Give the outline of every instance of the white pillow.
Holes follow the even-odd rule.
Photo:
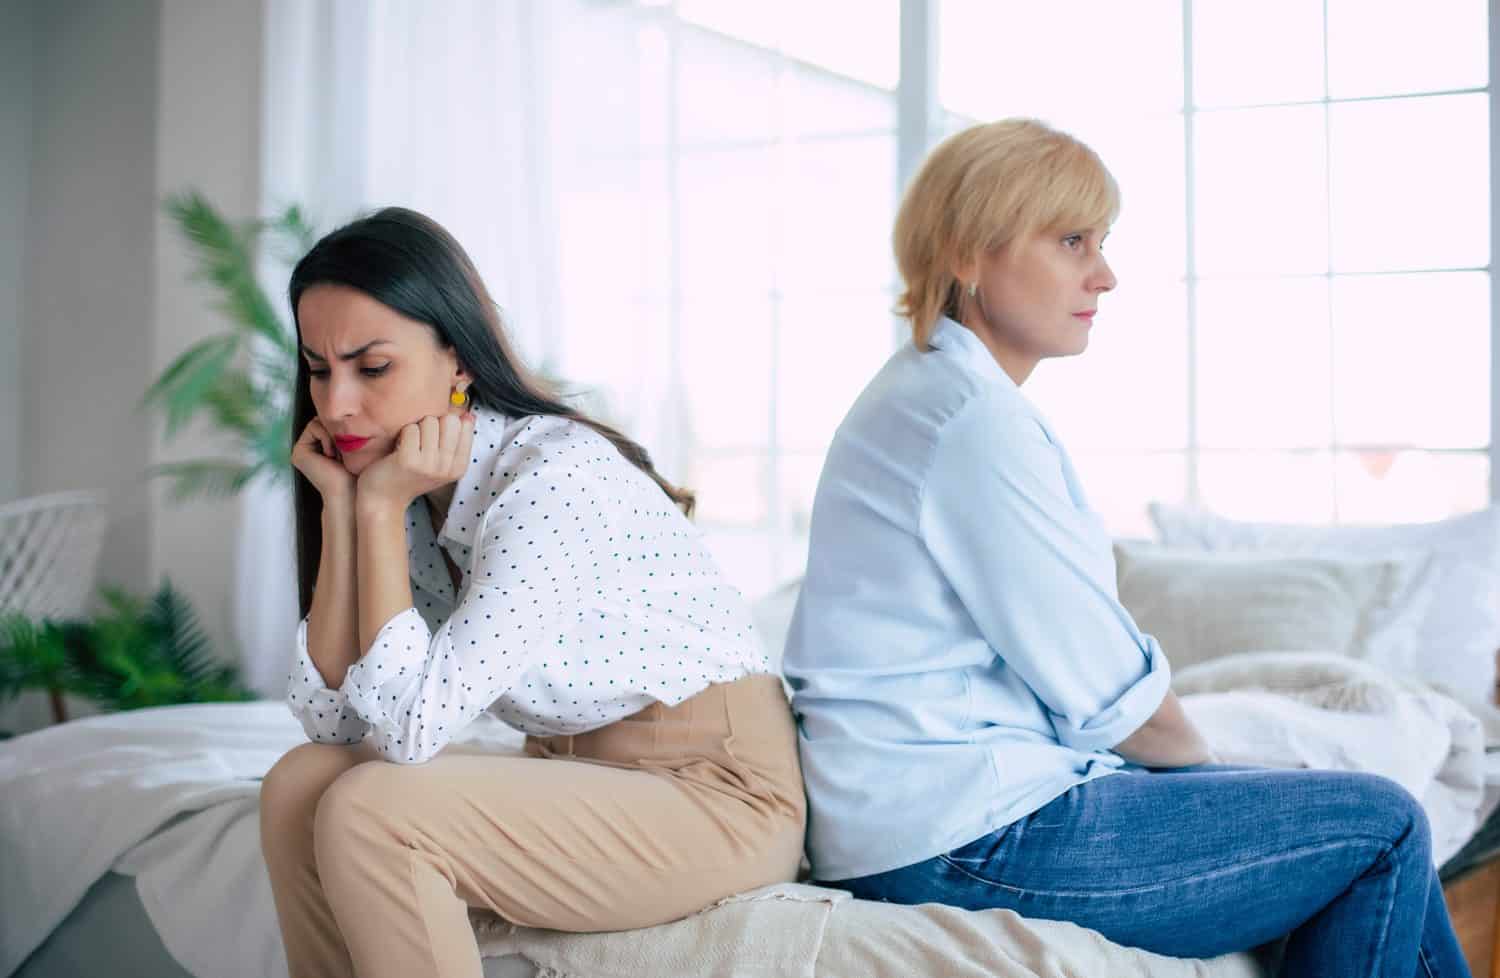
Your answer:
[[[1365,660],[1399,671],[1409,670],[1418,632],[1431,600],[1429,558],[1419,554],[1397,559],[1268,555],[1171,550],[1150,545],[1115,544],[1119,598],[1142,631],[1157,638],[1176,673],[1189,666],[1235,654],[1270,651],[1329,652]]]
[[[1496,653],[1500,648],[1500,508],[1493,507],[1434,523],[1381,526],[1307,526],[1239,521],[1181,506],[1153,502],[1149,510],[1164,546],[1217,551],[1271,551],[1288,554],[1389,556],[1399,552],[1421,551],[1433,556],[1432,581],[1433,597],[1418,632],[1411,672],[1421,679],[1442,684],[1467,702],[1490,702],[1494,693]]]

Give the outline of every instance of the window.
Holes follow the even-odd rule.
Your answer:
[[[1064,435],[1095,505],[1117,535],[1148,535],[1147,501],[1197,501],[1232,516],[1295,520],[1394,521],[1433,518],[1483,505],[1490,494],[1491,311],[1488,17],[1482,0],[1260,0],[1083,0],[1061,5],[1012,0],[570,0],[498,5],[475,0],[419,5],[372,3],[366,118],[350,130],[367,145],[363,195],[372,204],[398,200],[433,214],[470,247],[530,358],[589,394],[583,402],[643,442],[668,477],[699,491],[699,525],[733,581],[752,597],[801,570],[814,487],[830,437],[855,396],[906,334],[891,312],[896,286],[889,238],[913,130],[937,139],[975,121],[1029,114],[1074,133],[1098,150],[1122,185],[1125,206],[1108,244],[1120,287],[1105,298],[1087,355],[1042,364],[1025,388]],[[902,59],[926,62],[938,110],[917,130],[903,117]],[[933,27],[930,38],[902,37],[903,9]]]
[[[1167,0],[1039,5],[1007,0],[941,0],[938,96],[950,131],[976,120],[1026,113],[1049,121],[1094,145],[1122,185],[1124,207],[1109,244],[1120,287],[1104,300],[1088,354],[1041,365],[1026,389],[1067,438],[1095,506],[1117,534],[1149,535],[1144,505],[1150,500],[1195,501],[1226,515],[1257,519],[1377,522],[1432,519],[1483,506],[1489,495],[1491,313],[1487,14],[1481,0],[1438,2]]]

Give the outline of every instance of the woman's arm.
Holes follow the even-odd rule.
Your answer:
[[[359,658],[361,647],[357,625],[358,615],[356,533],[356,525],[353,500],[348,497],[325,498],[321,517],[322,539],[319,569],[309,613],[307,636],[308,653],[328,688],[337,690],[342,684],[345,672]],[[404,568],[404,552],[400,564]]]
[[[1149,767],[1180,767],[1211,762],[1213,756],[1205,741],[1187,716],[1175,694],[1169,691],[1156,711],[1140,728],[1114,747],[1114,751],[1129,761]]]
[[[357,505],[355,523],[357,530],[358,648],[370,649],[384,626],[402,612],[414,606],[409,575],[404,506],[398,501],[362,499]]]
[[[1138,730],[1160,708],[1170,689],[1170,665],[1155,639],[1141,633],[1115,594],[1115,570],[1109,537],[1080,505],[1066,474],[1063,455],[1025,405],[1002,388],[974,398],[944,426],[923,489],[920,533],[933,559],[997,658],[1035,695],[1058,742],[1082,752],[1112,749]]]

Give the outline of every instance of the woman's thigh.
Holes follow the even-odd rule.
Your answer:
[[[1389,780],[1365,774],[1284,770],[1197,770],[1183,772],[1117,774],[1081,784],[1026,818],[934,859],[887,873],[837,884],[863,897],[904,903],[937,902],[974,909],[1006,908],[1031,917],[1072,920],[1118,942],[1178,956],[1203,957],[1249,948],[1288,934],[1334,900],[1393,845],[1419,826],[1425,848],[1425,816],[1409,794]]]
[[[574,931],[627,929],[678,919],[735,892],[794,878],[802,845],[801,819],[746,804],[742,799],[679,774],[583,761],[510,756],[454,755],[420,765],[364,764],[339,778],[320,804],[316,829],[320,871],[327,858],[344,864],[353,871],[351,894],[356,900],[361,890],[357,877],[373,854],[384,851],[407,859],[413,851],[441,869],[465,903],[489,908],[515,923]]]

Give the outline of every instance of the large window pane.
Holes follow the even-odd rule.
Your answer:
[[[1328,447],[1332,442],[1330,379],[1330,337],[1327,278],[1202,282],[1197,293],[1197,357],[1198,436],[1201,446],[1224,449]]]
[[[1335,278],[1333,292],[1335,420],[1339,442],[1346,445],[1410,445],[1429,448],[1481,448],[1489,443],[1490,290],[1488,273],[1468,272]]]
[[[1203,452],[1198,459],[1200,498],[1205,508],[1235,519],[1308,523],[1328,523],[1334,519],[1333,462],[1331,452],[1287,453],[1257,452]]]
[[[740,591],[748,600],[753,601],[767,593],[785,577],[777,571],[777,539],[773,534],[760,530],[707,527],[703,533],[703,543],[724,575],[725,580]]]
[[[701,454],[692,461],[686,481],[687,487],[696,493],[696,520],[709,527],[755,527],[763,525],[767,519],[768,485],[767,458],[764,454],[723,456]]]
[[[670,141],[668,108],[672,99],[671,53],[667,32],[657,18],[642,16],[640,11],[624,8],[609,10],[598,7],[584,17],[560,16],[566,25],[550,36],[551,49],[541,53],[553,70],[547,95],[547,119],[564,144],[586,152],[613,155],[640,148],[662,149]],[[432,65],[391,64],[373,66],[387,76],[418,78]],[[382,104],[377,115],[387,117],[392,110]],[[420,117],[433,106],[427,104],[411,116]],[[600,77],[611,78],[611,85],[599,85]],[[558,14],[559,5],[546,13]]]
[[[899,0],[820,0],[812,4],[783,0],[757,0],[752,4],[739,0],[676,0],[676,12],[683,20],[746,41],[818,68],[893,91],[899,74]]]
[[[587,303],[645,296],[664,296],[670,292],[673,255],[670,220],[671,179],[664,158],[601,158],[579,155],[560,160],[556,176],[558,219],[557,247],[560,282],[589,283],[588,290],[569,290],[564,301]]]
[[[678,164],[678,182],[680,221],[680,287],[689,292],[737,292],[770,287],[773,281],[773,244],[779,209],[775,193],[776,153],[771,146],[685,153]]]
[[[1015,115],[1038,117],[1068,129],[1082,119],[1121,114],[1140,115],[1180,108],[1183,94],[1181,0],[1077,0],[1067,3],[1038,3],[1033,0],[942,0],[939,9],[938,99],[942,107],[984,121]]]
[[[878,292],[787,296],[782,302],[776,377],[778,445],[782,451],[823,452],[852,403],[893,350],[894,323],[889,292]],[[739,369],[739,365],[726,360],[727,369]]]
[[[1186,487],[1186,460],[1183,454],[1136,454],[1078,451],[1070,450],[1070,455],[1089,504],[1113,536],[1148,540],[1154,536],[1146,505],[1154,501],[1178,503],[1185,501]]]
[[[1489,190],[1488,95],[1477,94],[1413,99],[1383,100],[1335,105],[1330,108],[1333,256],[1336,271],[1380,271],[1426,268],[1481,266],[1489,261]]]
[[[809,531],[813,504],[817,485],[825,458],[823,453],[814,455],[794,454],[783,455],[778,461],[778,480],[781,486],[780,497],[784,524],[794,536],[805,537]]]
[[[1486,454],[1443,454],[1420,451],[1338,452],[1336,466],[1338,517],[1340,522],[1361,523],[1418,522],[1437,520],[1483,508],[1488,502],[1489,461]]]
[[[896,100],[893,92],[866,83],[836,75],[817,67],[793,62],[786,65],[781,83],[784,94],[780,107],[785,134],[790,138],[836,134],[894,131],[896,124]]]
[[[686,419],[690,443],[696,451],[717,453],[732,449],[765,451],[769,443],[771,409],[773,310],[767,294],[726,294],[709,299],[691,297],[683,302],[680,347],[682,380],[686,397]]]
[[[1486,86],[1488,75],[1487,13],[1485,0],[1327,0],[1329,88],[1331,96],[1338,98],[1435,91]]]
[[[785,290],[870,289],[885,288],[895,277],[890,241],[896,188],[894,136],[884,135],[874,137],[854,137],[792,144],[786,148],[785,191],[777,201],[758,202],[758,207],[778,207],[785,217],[777,282]],[[735,234],[736,227],[724,227],[724,234]],[[742,270],[730,267],[729,274],[740,274]]]
[[[1203,113],[1196,118],[1196,215],[1197,271],[1204,276],[1274,273],[1319,273],[1327,271],[1326,191],[1324,110],[1320,105]]]
[[[1094,149],[1115,178],[1121,192],[1122,209],[1106,246],[1107,258],[1120,281],[1127,284],[1135,279],[1180,277],[1186,263],[1186,245],[1184,126],[1181,112],[1150,116],[1091,121],[1081,125],[1071,133]]]
[[[899,0],[819,0],[815,3],[781,0],[784,9],[783,52],[791,59],[891,91],[895,89],[899,74],[899,39],[900,21]],[[744,5],[742,0],[719,0],[727,4]]]
[[[1193,0],[1193,99],[1197,106],[1249,105],[1321,99],[1324,95],[1323,5],[1309,0]]]
[[[1078,356],[1043,361],[1023,389],[1055,426],[1071,450],[1184,449],[1187,443],[1186,340],[1184,287],[1178,282],[1122,282],[1117,291],[1102,296],[1087,350]]]
[[[767,141],[778,136],[778,77],[780,60],[748,41],[687,27],[679,32],[677,101],[679,112],[677,123],[679,143],[686,148],[736,141]]]

